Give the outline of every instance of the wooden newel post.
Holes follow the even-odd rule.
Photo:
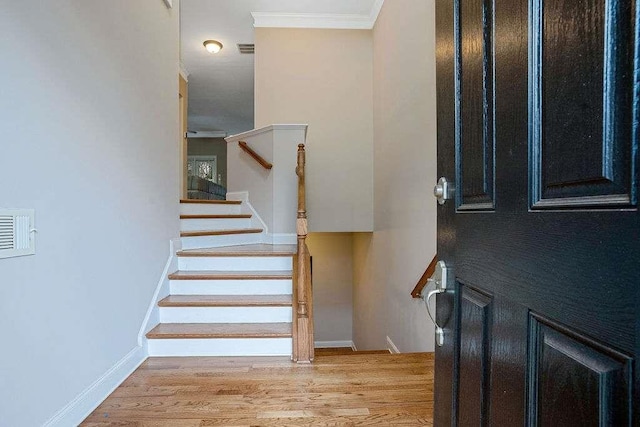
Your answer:
[[[305,147],[303,143],[298,145],[296,174],[298,178],[298,207],[296,228],[297,232],[297,254],[294,258],[294,308],[293,331],[293,360],[299,363],[310,363],[314,357],[313,314],[310,262],[310,255],[306,243],[306,239],[308,232],[305,189]]]

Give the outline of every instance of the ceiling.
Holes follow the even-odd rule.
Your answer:
[[[228,134],[236,134],[253,128],[254,112],[254,55],[238,53],[237,44],[254,43],[254,19],[251,12],[256,13],[256,25],[263,26],[325,28],[370,28],[384,0],[182,0],[180,4],[181,12],[181,52],[182,62],[188,74],[189,86],[189,131],[205,132],[222,131]],[[219,41],[225,46],[217,55],[209,54],[202,45],[203,40],[214,39]]]

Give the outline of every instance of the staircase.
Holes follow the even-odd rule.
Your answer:
[[[216,201],[182,200],[180,212],[182,250],[177,252],[178,270],[169,275],[170,287],[169,295],[158,302],[160,323],[147,334],[149,356],[255,356],[292,355],[292,280],[293,256],[297,250],[296,245],[277,245],[263,244],[265,233],[247,205],[239,201]]]

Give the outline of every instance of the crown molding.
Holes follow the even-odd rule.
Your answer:
[[[276,13],[252,12],[255,28],[298,28],[321,29],[359,29],[363,30],[372,28],[369,17],[365,15],[345,14],[310,14]]]
[[[375,1],[372,7],[371,14],[370,12],[371,28],[373,28],[374,27],[376,23],[383,6],[385,0],[375,0]]]
[[[361,14],[324,14],[302,13],[281,13],[259,12],[252,12],[255,28],[298,28],[321,29],[342,29],[369,30],[373,28],[384,3],[384,0],[375,0],[369,15]]]

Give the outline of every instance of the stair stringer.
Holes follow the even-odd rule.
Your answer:
[[[241,209],[241,213],[246,214],[251,214],[252,218],[251,227],[257,228],[261,228],[264,230],[261,236],[264,239],[259,243],[270,244],[297,244],[297,235],[294,233],[272,233],[269,228],[263,220],[260,215],[252,205],[249,200],[249,191],[244,191],[242,192],[227,192],[227,200],[242,201]]]
[[[146,334],[160,322],[160,316],[158,302],[170,294],[170,282],[168,274],[178,269],[178,260],[176,253],[182,249],[180,238],[174,238],[169,243],[169,255],[168,259],[150,303],[138,334],[138,345],[144,349],[146,355],[148,355],[148,341]]]
[[[250,221],[250,228],[264,230],[260,233],[223,235],[219,236],[185,237],[181,238],[183,249],[192,249],[209,248],[253,244],[270,244],[274,241],[269,235],[267,226],[258,213],[248,201],[248,192],[239,192],[235,193],[227,193],[227,200],[243,202],[239,206],[239,213],[252,215]],[[216,213],[215,210],[221,207],[212,205],[208,207],[209,213]]]

